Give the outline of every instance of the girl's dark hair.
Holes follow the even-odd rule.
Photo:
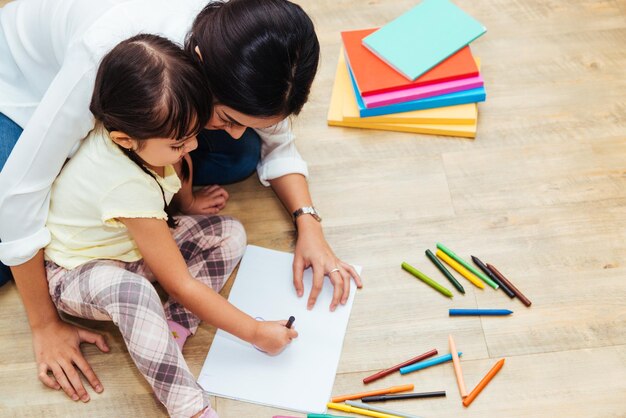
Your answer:
[[[311,20],[300,6],[286,0],[220,0],[209,3],[197,16],[185,43],[186,52],[201,63],[212,92],[218,102],[247,115],[259,117],[287,116],[299,113],[306,102],[319,64],[320,46]],[[201,57],[194,51],[198,47]]]
[[[98,69],[90,109],[95,118],[109,131],[119,131],[138,141],[140,149],[144,140],[154,138],[183,139],[196,134],[206,125],[211,115],[213,100],[198,63],[191,59],[179,46],[160,36],[145,34],[140,34],[121,42],[104,57]],[[154,178],[141,159],[134,151],[122,148],[125,153],[147,173]],[[175,226],[173,218],[168,216],[168,225]],[[184,176],[188,176],[189,170],[186,166]],[[168,207],[163,193],[166,212]]]

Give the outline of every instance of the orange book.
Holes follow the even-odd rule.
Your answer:
[[[362,39],[378,29],[370,29],[341,32],[347,59],[352,70],[360,92],[365,96],[380,93],[401,90],[407,88],[477,76],[479,72],[468,45],[440,63],[413,81],[409,80],[391,67],[362,45]]]

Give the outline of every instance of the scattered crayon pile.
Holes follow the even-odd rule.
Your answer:
[[[501,289],[508,297],[513,298],[517,297],[528,308],[532,302],[496,268],[490,264],[485,264],[477,257],[471,256],[473,262],[479,268],[475,267],[441,243],[436,243],[437,250],[434,255],[428,248],[425,253],[428,258],[446,278],[460,293],[465,294],[465,289],[459,282],[440,261],[444,262],[478,288],[484,289],[486,284],[496,290]],[[454,296],[450,290],[406,262],[402,262],[401,267],[408,272],[444,295],[451,298]],[[449,316],[477,315],[511,315],[512,311],[504,309],[450,309]]]
[[[346,31],[341,33],[343,43],[339,58],[327,120],[328,125],[475,138],[476,134],[478,111],[477,103],[485,100],[486,96],[478,58],[474,57],[468,44],[486,32],[483,25],[447,0],[423,0],[417,6],[380,28]]]

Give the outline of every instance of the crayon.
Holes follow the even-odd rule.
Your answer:
[[[295,320],[295,318],[294,316],[290,316],[287,323],[285,324],[286,328],[290,329],[292,326]]]
[[[321,414],[309,413],[311,414],[307,414],[307,418],[348,418],[344,416],[333,415],[329,414]]]
[[[417,398],[443,397],[447,396],[445,391],[434,391],[436,392],[408,393],[388,395],[382,395],[370,396],[361,398],[361,402],[382,402],[394,400],[419,399]]]
[[[499,360],[485,376],[463,401],[463,406],[467,407],[471,404],[478,395],[484,388],[500,370],[503,366],[505,359]]]
[[[401,266],[406,271],[410,273],[444,295],[448,297],[454,297],[450,290],[442,286],[407,263],[403,262]]]
[[[347,412],[368,416],[379,418],[397,418],[397,416],[385,413],[354,407],[350,405],[330,402],[331,403],[327,403],[327,408],[334,409],[342,411]]]
[[[452,360],[455,373],[459,390],[462,398],[464,398],[467,396],[467,392],[463,376],[459,358],[456,350],[456,346],[452,335],[449,335],[449,348],[452,355]]]
[[[495,289],[499,287],[497,283],[493,281],[483,273],[475,268],[470,264],[451,250],[440,243],[437,243],[437,248],[441,250],[468,270],[473,274],[482,280],[490,286]]]
[[[466,269],[461,265],[451,258],[441,250],[437,250],[436,255],[438,257],[448,264],[452,268],[462,275],[476,286],[482,289],[485,287],[483,282],[479,280],[476,276]]]
[[[405,374],[432,366],[447,362],[452,360],[452,354],[446,354],[435,358],[423,361],[401,368],[400,371],[401,374]],[[461,356],[463,352],[458,352],[458,355]]]
[[[386,376],[392,373],[397,371],[401,368],[418,362],[435,355],[439,352],[435,349],[432,350],[408,360],[399,364],[383,370],[376,373],[363,379],[363,383],[366,384]]]
[[[445,267],[435,256],[428,248],[425,252],[427,256],[452,284],[455,287],[462,293],[465,294],[465,291],[463,287]]]
[[[471,257],[474,263],[486,274],[495,282],[499,284],[500,288],[511,298],[515,298],[515,294],[502,282],[495,276],[481,260],[476,257],[472,255]]]
[[[505,309],[449,309],[449,316],[502,316],[509,315],[513,313],[513,311]]]
[[[398,411],[393,410],[386,408],[374,405],[368,404],[363,403],[358,401],[346,400],[345,403],[351,406],[355,407],[393,415],[394,416],[405,418],[423,418],[418,416],[417,416]]]
[[[414,384],[405,384],[407,385],[394,386],[387,388],[370,391],[366,392],[344,395],[334,397],[330,400],[334,403],[342,402],[348,400],[359,399],[366,396],[381,395],[385,394],[401,392],[410,391],[414,389]]]
[[[518,289],[491,264],[487,264],[487,267],[508,287],[514,292],[518,299],[520,299],[525,306],[529,307],[532,303],[527,297],[523,295],[521,291]]]

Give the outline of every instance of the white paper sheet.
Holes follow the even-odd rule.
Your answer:
[[[351,309],[356,291],[356,286],[352,280],[350,296],[346,305],[339,305],[334,313],[329,311],[333,288],[327,279],[312,311],[308,311],[306,305],[311,286],[312,274],[309,268],[304,273],[305,293],[298,299],[292,283],[292,268],[293,254],[285,253],[248,245],[229,297],[231,303],[250,315],[268,320],[286,319],[291,315],[295,316],[294,327],[300,335],[281,353],[273,357],[260,352],[247,343],[221,330],[217,332],[198,379],[199,384],[208,392],[218,396],[302,412],[323,413],[330,398]],[[360,274],[360,267],[355,267]]]

